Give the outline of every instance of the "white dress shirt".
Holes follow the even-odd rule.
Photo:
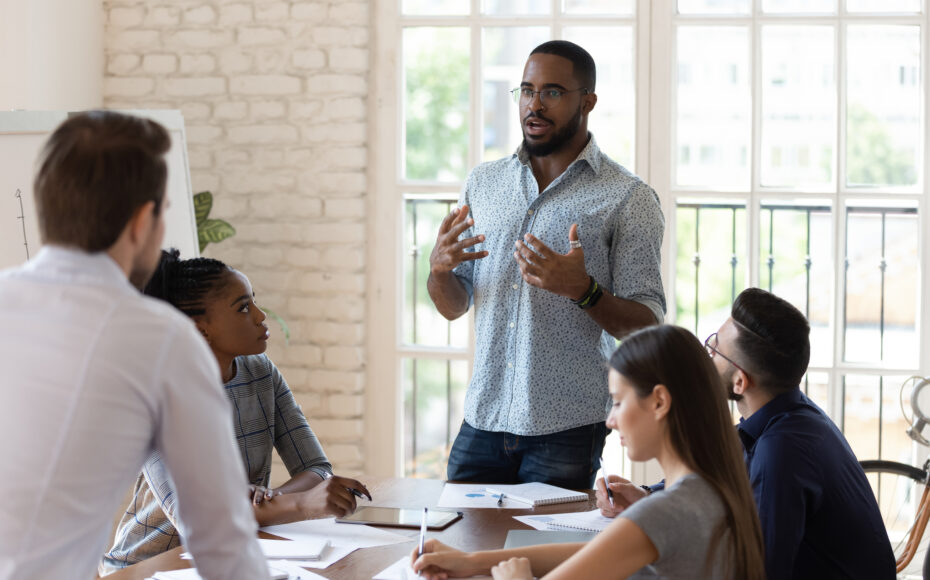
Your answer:
[[[181,532],[203,578],[263,580],[269,573],[256,539],[257,526],[247,499],[247,481],[234,437],[229,408],[214,357],[190,320],[167,304],[141,295],[109,256],[46,246],[32,262],[0,274],[0,489],[0,580],[42,578],[92,578],[106,547],[107,535],[123,495],[152,451],[160,451],[177,489]]]

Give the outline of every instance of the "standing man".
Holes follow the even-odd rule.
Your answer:
[[[602,153],[587,128],[588,116],[596,105],[594,60],[583,48],[566,41],[549,41],[534,49],[526,64],[520,88],[514,89],[524,140],[513,156],[478,166],[469,175],[457,209],[443,220],[430,259],[429,293],[439,312],[450,321],[461,316],[474,304],[476,312],[476,353],[473,376],[465,400],[465,420],[450,452],[448,479],[503,483],[539,481],[571,488],[591,488],[607,430],[604,420],[610,398],[606,388],[607,362],[618,338],[635,329],[661,322],[666,308],[659,263],[664,221],[656,194],[648,185]]]
[[[257,526],[247,499],[247,485],[215,359],[191,321],[170,306],[138,292],[157,267],[165,227],[168,133],[154,122],[111,112],[99,111],[72,116],[53,133],[43,150],[34,190],[44,248],[30,263],[0,273],[0,365],[5,376],[0,383],[0,505],[0,579],[92,578],[121,497],[153,450],[161,453],[175,485],[184,541],[204,579],[268,579],[268,568],[256,540]]]
[[[809,325],[802,312],[786,301],[760,288],[747,288],[733,302],[730,318],[704,343],[725,384],[729,398],[735,401],[741,417],[738,427],[763,532],[767,576],[770,580],[814,578],[842,578],[874,580],[895,579],[895,558],[872,489],[850,446],[832,420],[798,388],[807,370],[810,354]],[[602,482],[598,480],[598,505],[605,515],[613,516],[645,494],[643,490],[613,475],[614,507],[606,496]]]

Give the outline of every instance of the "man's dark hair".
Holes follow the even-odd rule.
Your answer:
[[[155,202],[155,215],[159,214],[162,208],[167,178],[167,167],[164,156],[170,147],[170,136],[162,126],[152,121],[110,111],[92,111],[72,116],[55,130],[43,148],[34,187],[40,229],[44,243],[76,247],[89,252],[104,251],[112,246],[136,211],[149,201]]]
[[[775,395],[798,387],[807,369],[810,357],[810,326],[803,314],[794,306],[782,298],[759,288],[748,288],[738,295],[731,308],[731,317],[736,323],[737,332],[736,346],[752,372],[756,374],[761,385]]]
[[[562,57],[572,62],[574,77],[581,83],[581,87],[587,88],[589,93],[595,92],[596,80],[596,68],[594,60],[586,50],[578,45],[564,40],[552,40],[544,43],[536,47],[530,54],[549,54]]]

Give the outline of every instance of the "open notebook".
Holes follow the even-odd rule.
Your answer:
[[[504,502],[512,500],[528,504],[533,506],[564,503],[580,501],[586,501],[590,498],[587,493],[569,490],[544,483],[533,482],[513,485],[498,485],[487,488],[487,492],[496,495],[504,494]]]

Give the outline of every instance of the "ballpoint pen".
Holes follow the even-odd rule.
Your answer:
[[[502,491],[499,496],[497,501],[497,505],[498,507],[502,507],[503,505],[503,501],[505,497],[505,495]]]
[[[425,547],[425,539],[427,530],[428,512],[428,508],[424,506],[421,523],[419,542],[418,557],[424,553]],[[421,576],[418,571],[417,578]]]
[[[608,497],[611,507],[614,508],[615,506],[613,493],[611,489],[609,484],[608,475],[604,466],[603,456],[600,461],[602,469],[602,473],[605,486],[606,493]]]

